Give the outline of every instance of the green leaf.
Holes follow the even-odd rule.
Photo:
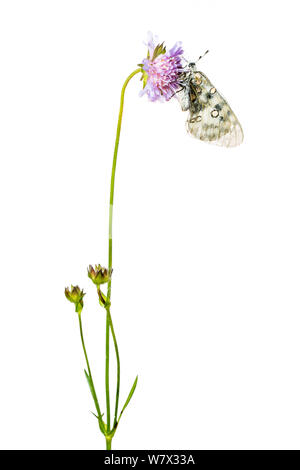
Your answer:
[[[98,420],[99,419],[97,415],[93,412],[91,410],[91,414]]]
[[[89,387],[93,398],[95,402],[96,405],[97,398],[96,397],[94,388],[91,380],[89,375],[85,369],[84,370],[84,371]]]
[[[91,380],[89,375],[85,369],[84,368],[84,372],[93,398],[97,412],[99,413],[100,409],[99,408],[99,404],[97,398],[92,381]],[[97,418],[99,423],[100,428],[103,434],[105,434],[105,425],[102,419],[102,416],[98,416],[93,413]]]
[[[101,419],[94,413],[91,411],[91,413],[98,421],[101,431],[105,436],[106,432],[106,425],[103,420],[103,418],[102,420],[103,415],[102,413]]]
[[[91,380],[89,375],[85,369],[84,368],[85,375],[90,389],[96,408],[98,412],[99,406],[97,398],[92,381]]]
[[[133,395],[137,385],[138,377],[137,375],[136,378],[132,387],[130,391],[126,401],[123,407],[119,416],[118,423],[119,423],[121,417],[124,411],[128,405]]]

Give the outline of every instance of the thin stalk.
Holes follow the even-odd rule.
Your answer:
[[[87,354],[84,340],[82,324],[81,315],[81,313],[78,314],[80,333],[81,341],[83,349],[87,367],[89,375],[93,390],[94,396],[93,396],[98,416],[98,418],[102,423],[102,416],[101,412],[100,407],[96,393],[93,380],[91,371]]]
[[[109,308],[107,308],[107,315],[109,319],[110,327],[114,343],[115,350],[117,363],[117,387],[116,394],[115,407],[114,422],[113,427],[114,429],[117,423],[118,407],[119,402],[120,382],[120,360],[118,347],[115,333]]]
[[[106,394],[106,399],[107,419],[107,431],[109,434],[110,430],[110,402],[109,381],[109,330],[110,326],[109,321],[109,317],[107,313],[106,320],[106,355],[105,370],[105,374]]]
[[[113,213],[114,193],[115,177],[117,158],[120,136],[122,120],[124,103],[124,97],[126,88],[131,78],[140,72],[142,72],[141,68],[137,69],[128,76],[123,85],[121,92],[120,106],[119,113],[117,128],[115,143],[113,159],[112,170],[111,174],[110,197],[109,225],[109,257],[108,268],[111,269],[112,267],[112,233]],[[108,288],[107,297],[109,301],[111,297],[111,280],[108,284]]]
[[[117,158],[120,136],[123,112],[125,91],[130,80],[143,69],[138,68],[128,76],[124,83],[121,91],[120,106],[115,143],[111,175],[110,194],[109,226],[109,240],[108,263],[108,269],[112,269],[112,232],[113,212],[114,194],[115,178]],[[116,398],[114,422],[114,427],[116,423],[118,410],[120,383],[120,361],[117,343],[112,322],[109,306],[106,310],[107,311],[106,320],[106,368],[105,373],[106,395],[107,423],[107,430],[110,431],[110,407],[109,384],[109,329],[111,330],[113,338],[117,362],[117,375]],[[111,281],[108,282],[107,299],[108,305],[110,304],[111,294]],[[111,449],[111,440],[105,440]]]
[[[106,450],[111,450],[111,441],[112,439],[106,437]]]

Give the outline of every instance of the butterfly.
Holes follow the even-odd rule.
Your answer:
[[[234,147],[241,144],[243,140],[243,130],[236,116],[226,101],[216,89],[207,77],[201,72],[196,69],[196,63],[191,62],[187,66],[187,70],[182,73],[179,82],[181,89],[175,93],[183,111],[189,111],[186,123],[187,131],[193,136],[203,141],[216,144],[221,146]]]

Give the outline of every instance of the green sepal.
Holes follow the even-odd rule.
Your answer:
[[[152,58],[151,60],[152,60],[156,59],[159,55],[167,53],[166,52],[166,46],[165,48],[164,43],[160,43],[162,44],[159,44],[155,47]]]
[[[144,89],[147,83],[148,78],[148,74],[145,72],[143,72],[142,81],[143,79],[143,87]]]
[[[75,306],[75,310],[77,314],[78,313],[80,315],[82,311],[83,307],[83,301],[78,302]]]
[[[141,76],[140,81],[144,82],[143,83],[143,89],[144,89],[147,83],[148,77],[148,76],[147,72],[143,69],[141,72]]]

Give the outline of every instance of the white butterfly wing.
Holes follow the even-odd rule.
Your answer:
[[[228,147],[234,147],[240,145],[243,140],[243,130],[236,116],[224,98],[218,93],[216,89],[205,75],[201,72],[195,72],[193,76],[193,80],[196,85],[197,99],[201,106],[201,110],[193,113],[191,105],[186,123],[188,132],[194,137],[206,142]],[[184,95],[180,95],[178,100],[181,102]]]

